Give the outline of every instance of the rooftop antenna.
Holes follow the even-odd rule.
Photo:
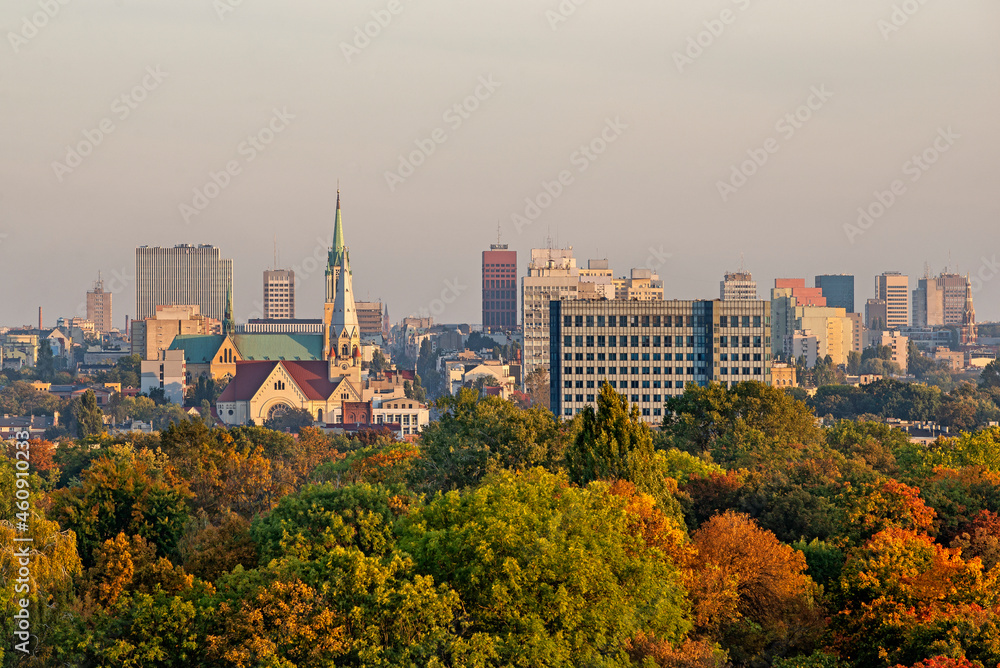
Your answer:
[[[745,252],[741,251],[740,256],[740,273],[745,273],[745,262],[744,253]]]
[[[497,245],[500,246],[501,244],[501,225],[500,220],[498,217],[497,228]]]
[[[276,270],[278,269],[277,251],[277,247],[276,234],[274,236],[274,260],[273,269]]]

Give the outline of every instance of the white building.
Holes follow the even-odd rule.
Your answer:
[[[186,388],[186,364],[183,350],[167,350],[162,352],[159,360],[141,361],[141,389],[144,394],[156,389],[162,389],[167,400],[179,405],[183,404]]]

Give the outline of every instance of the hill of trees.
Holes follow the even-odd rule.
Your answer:
[[[15,491],[20,478],[28,500],[8,492],[0,501],[3,638],[15,638],[21,597],[29,603],[31,637],[27,656],[5,641],[0,658],[4,666],[177,666],[302,668],[336,666],[492,666],[868,668],[997,667],[1000,648],[1000,428],[978,429],[922,447],[881,422],[842,419],[820,427],[812,407],[775,388],[747,382],[732,389],[691,387],[667,403],[669,418],[660,430],[649,429],[626,400],[605,385],[596,408],[561,424],[544,407],[525,409],[496,397],[480,399],[469,389],[438,403],[442,416],[413,444],[381,436],[351,439],[304,427],[296,437],[257,426],[214,430],[197,420],[172,423],[159,434],[32,441],[27,472],[13,442],[0,457],[2,488]],[[14,537],[30,537],[30,592],[19,591]],[[915,411],[924,399],[919,393],[895,400]]]

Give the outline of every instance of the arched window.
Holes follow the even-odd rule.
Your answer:
[[[317,414],[317,421],[322,421],[323,419],[323,409],[318,409]]]
[[[347,358],[348,354],[348,347],[345,343],[342,347],[342,356]]]

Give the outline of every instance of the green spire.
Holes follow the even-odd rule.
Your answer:
[[[331,268],[341,266],[345,250],[340,199],[340,192],[338,188],[337,195],[337,203],[333,241],[329,256],[328,265]]]
[[[235,333],[235,324],[233,319],[232,298],[232,288],[231,283],[227,286],[227,295],[223,326],[223,334],[229,336]]]

